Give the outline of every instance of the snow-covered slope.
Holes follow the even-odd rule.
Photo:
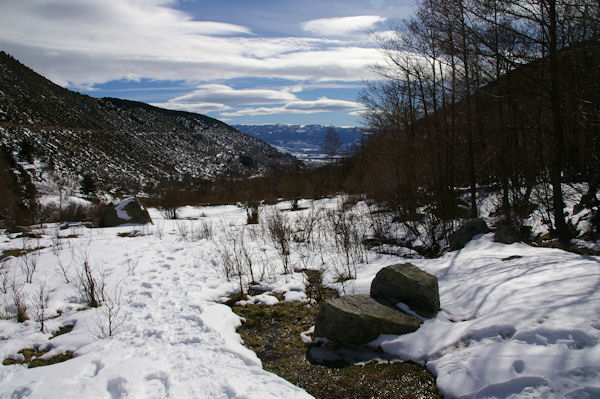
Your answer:
[[[198,114],[161,109],[142,103],[111,98],[97,99],[67,90],[52,83],[4,53],[0,51],[0,142],[19,153],[26,145],[33,156],[44,161],[49,168],[82,176],[88,173],[104,188],[129,188],[169,180],[185,181],[193,185],[194,180],[212,180],[218,177],[252,175],[259,174],[271,169],[293,167],[298,163],[293,157],[283,154],[261,141],[246,135],[220,121]]]

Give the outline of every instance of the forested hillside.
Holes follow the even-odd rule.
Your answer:
[[[590,186],[586,206],[598,210],[597,192],[600,166],[600,81],[599,8],[585,2],[482,0],[457,1],[430,0],[420,2],[418,13],[392,34],[381,35],[378,39],[386,54],[387,64],[376,68],[384,80],[371,83],[364,93],[363,100],[370,110],[366,118],[369,125],[381,132],[368,142],[357,157],[350,181],[369,195],[385,203],[405,220],[415,219],[424,212],[432,230],[457,217],[477,217],[479,193],[481,189],[501,191],[501,199],[496,211],[498,222],[518,230],[531,210],[544,204],[550,211],[544,217],[554,234],[565,246],[575,234],[565,221],[563,183],[583,182]],[[468,203],[464,205],[458,197],[468,191]]]

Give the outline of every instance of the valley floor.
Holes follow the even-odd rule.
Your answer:
[[[181,216],[190,220],[164,220],[157,211],[151,210],[155,225],[94,229],[73,226],[65,231],[45,225],[39,239],[15,238],[6,234],[0,237],[0,251],[42,247],[28,256],[6,257],[1,262],[0,310],[6,318],[0,321],[0,359],[23,359],[18,352],[26,347],[48,352],[43,357],[74,351],[72,360],[30,369],[23,365],[0,366],[0,397],[126,398],[299,398],[311,395],[263,369],[255,353],[245,347],[235,329],[243,322],[228,306],[220,303],[239,289],[239,280],[225,278],[223,253],[232,245],[231,237],[239,236],[253,259],[254,279],[264,293],[250,297],[249,302],[270,304],[280,301],[271,292],[288,301],[306,301],[304,273],[283,274],[282,258],[266,238],[262,225],[246,226],[246,210],[232,206],[181,209]],[[600,258],[518,244],[506,245],[493,242],[493,233],[477,237],[461,250],[447,253],[439,259],[410,259],[413,264],[438,277],[442,310],[435,319],[426,320],[417,332],[401,336],[382,336],[371,344],[395,358],[420,362],[434,374],[440,392],[446,397],[500,398],[513,397],[585,398],[600,397]],[[293,242],[289,267],[323,269],[324,282],[344,293],[368,293],[371,280],[382,267],[407,260],[395,256],[366,252],[356,267],[356,279],[335,283],[345,256],[334,250],[330,236],[315,235],[325,243],[311,249],[302,242]],[[77,289],[77,276],[86,260],[100,282],[105,282],[104,306],[87,309]],[[28,315],[34,320],[36,299],[43,284],[49,289],[45,332],[35,320],[17,323],[14,297],[21,297],[28,305]],[[336,206],[336,199],[314,202],[316,207],[329,208]],[[71,332],[49,339],[61,326],[74,326]],[[312,208],[294,212],[281,212],[291,219],[310,212]],[[37,265],[27,284],[27,261]],[[245,287],[251,279],[246,273],[241,277]]]

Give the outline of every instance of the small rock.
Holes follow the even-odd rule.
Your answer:
[[[377,338],[382,334],[394,334],[398,335],[412,332],[418,329],[421,323],[419,319],[384,305],[365,295],[352,295],[333,299],[326,301],[321,307],[315,323],[315,337],[324,337],[342,344],[358,345],[367,343]]]
[[[378,272],[371,284],[370,293],[372,298],[389,306],[394,306],[398,303],[402,302],[409,306],[413,311],[424,317],[429,318],[434,317],[437,312],[440,308],[439,291],[437,278],[409,263],[386,266]]]
[[[450,235],[449,238],[450,250],[452,251],[462,249],[475,235],[488,233],[490,231],[489,228],[484,220],[480,218],[476,219],[469,220],[461,227]]]

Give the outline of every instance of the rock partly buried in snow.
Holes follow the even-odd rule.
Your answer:
[[[456,231],[450,234],[449,238],[450,250],[455,250],[462,249],[475,235],[480,234],[484,234],[490,232],[489,228],[484,220],[480,218],[476,219],[469,220],[461,227]]]
[[[410,309],[422,316],[428,318],[434,317],[440,307],[438,284],[437,278],[409,263],[403,263],[385,267],[379,271],[371,283],[370,294],[372,298],[386,305],[393,306],[401,302],[410,307]]]
[[[517,242],[523,242],[528,241],[531,233],[531,228],[525,226],[518,230],[510,226],[503,225],[498,227],[494,235],[494,242],[498,242],[506,244],[511,244]]]
[[[17,225],[17,226],[10,227],[5,231],[10,234],[17,233],[32,233],[32,231],[31,227],[25,226],[21,226]]]
[[[417,330],[421,323],[419,319],[379,303],[367,295],[351,295],[329,300],[322,305],[316,320],[314,336],[319,337],[324,337],[340,343],[357,345],[367,343],[377,338],[382,334],[392,334],[399,335],[409,333]]]
[[[140,224],[153,223],[147,210],[137,198],[131,197],[120,202],[106,211],[102,218],[102,227],[111,227],[126,224]]]

